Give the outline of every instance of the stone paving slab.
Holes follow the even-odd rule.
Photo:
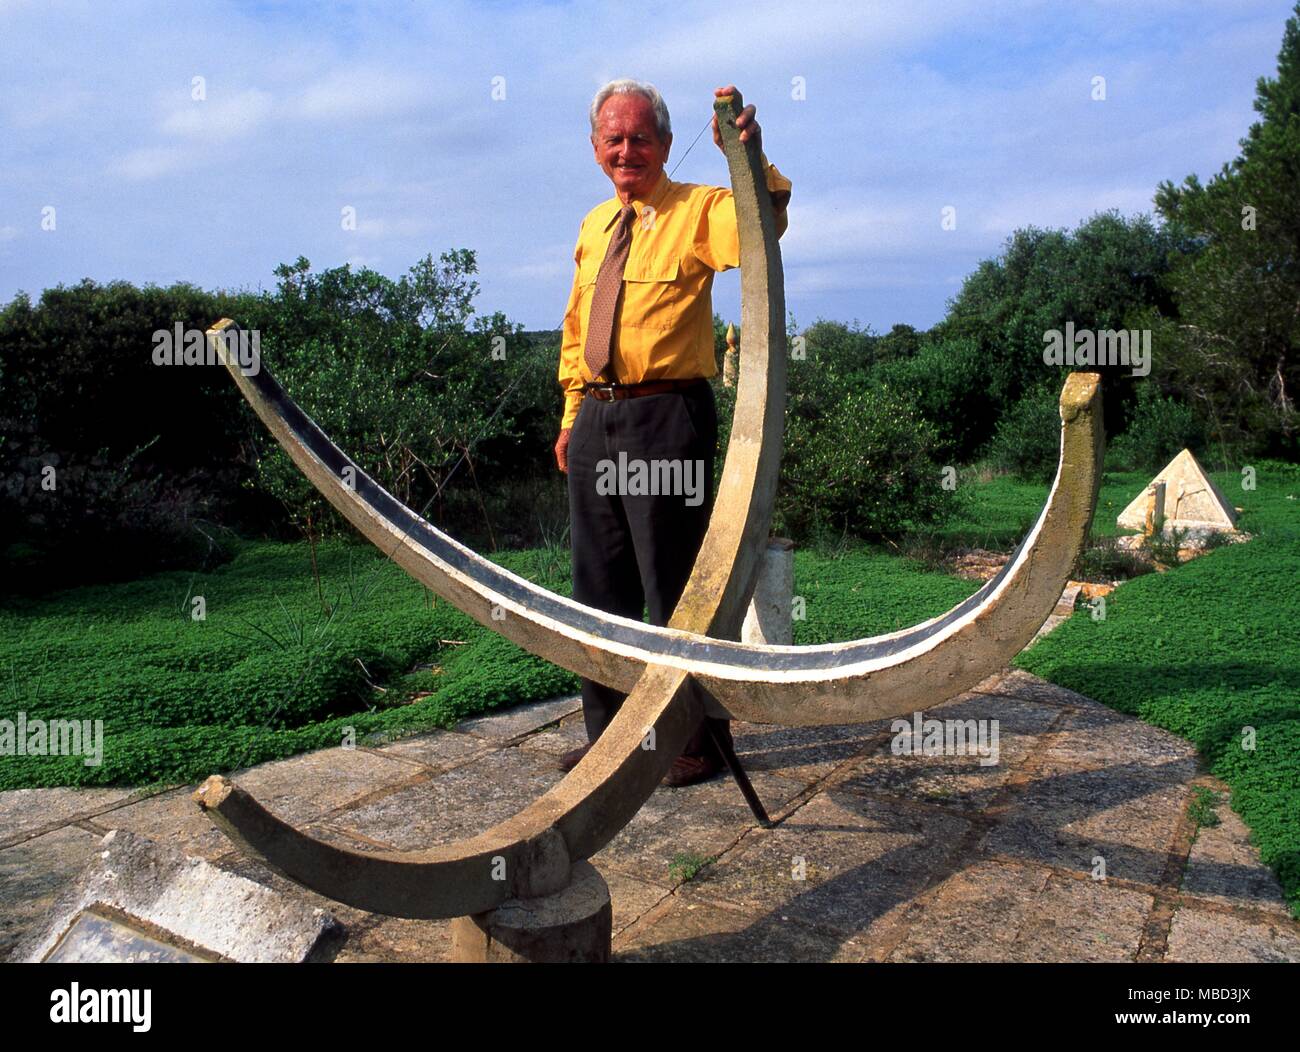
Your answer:
[[[981,861],[952,876],[910,919],[906,936],[888,959],[897,961],[986,962],[1131,961],[1136,954],[1147,915],[1153,904],[1152,896],[1098,882],[1060,878],[1044,866]]]
[[[865,934],[879,918],[920,892],[941,873],[971,825],[959,816],[908,808],[864,798],[856,794],[832,790],[818,795],[773,830],[754,829],[737,848],[688,884],[682,896],[755,912],[770,912],[794,918],[808,927],[844,937]]]
[[[1228,913],[1212,912],[1183,908],[1175,915],[1170,932],[1165,960],[1179,962],[1300,963],[1300,936],[1295,923],[1280,919],[1252,919]]]
[[[581,711],[564,717],[557,725],[544,728],[526,738],[520,743],[520,747],[532,751],[542,752],[556,757],[587,744],[588,738]]]
[[[676,789],[660,786],[633,821],[590,860],[600,871],[614,870],[655,883],[678,884],[668,870],[678,856],[717,857],[729,850],[754,822],[752,814],[730,777],[690,787]],[[800,783],[765,771],[750,771],[752,785],[771,816],[805,789]]]
[[[659,788],[624,830],[593,859],[612,889],[616,960],[796,961],[1300,960],[1300,931],[1238,817],[1220,803],[1221,825],[1194,830],[1187,811],[1196,785],[1222,786],[1200,770],[1187,742],[1016,669],[986,680],[974,691],[923,713],[934,719],[998,719],[1000,763],[982,767],[976,757],[894,756],[890,720],[855,726],[796,728],[734,723],[736,749],[777,826],[761,830],[729,777],[682,789]],[[562,778],[557,755],[586,741],[577,698],[563,698],[466,721],[456,729],[280,760],[231,776],[278,814],[318,837],[358,850],[420,848],[479,833],[524,808]],[[242,856],[191,803],[189,786],[143,790],[23,790],[0,793],[0,956],[39,921],[62,887],[76,878],[105,830],[127,827],[331,911],[347,929],[338,962],[448,959],[447,921],[411,921],[365,913],[315,895]],[[682,853],[713,859],[688,880],[668,867]],[[1094,856],[1106,858],[1107,880],[1092,880]]]
[[[267,808],[289,823],[304,823],[375,792],[409,781],[417,772],[394,757],[364,749],[342,747],[318,751],[236,772],[231,778],[252,794]]]
[[[1110,709],[1090,706],[1065,715],[1058,733],[1042,749],[1041,764],[1044,771],[1105,770],[1121,765],[1133,768],[1142,767],[1144,775],[1156,780],[1184,782],[1195,778],[1201,769],[1199,757],[1194,746],[1188,741],[1161,729]]]
[[[388,787],[403,784],[419,776],[420,767],[364,750],[339,748],[322,750],[236,772],[231,777],[275,814],[291,823],[301,825],[346,804]],[[191,785],[160,794],[140,802],[108,811],[90,820],[92,827],[106,831],[119,828],[172,844],[197,857],[212,861],[231,851],[231,843],[194,804],[190,796],[198,785]]]
[[[1107,707],[1083,695],[1042,679],[1021,669],[1009,669],[991,676],[971,689],[973,693],[984,693],[996,696],[1012,696],[1029,701],[1036,701],[1044,704],[1110,711]]]
[[[103,813],[90,820],[87,824],[102,833],[115,829],[123,829],[178,848],[189,855],[209,861],[214,860],[231,851],[231,843],[193,803],[190,797],[196,786],[184,786],[131,805]]]
[[[856,725],[832,725],[803,728],[758,724],[736,721],[731,728],[736,752],[746,770],[779,772],[785,777],[810,785],[828,776],[839,767],[862,753],[873,739],[888,730],[889,720]]]
[[[1153,780],[1143,765],[1124,765],[1098,770],[1074,770],[1046,773],[1022,785],[1007,805],[1005,817],[988,832],[979,846],[984,851],[1026,863],[1038,863],[1090,875],[1099,857],[1105,860],[1105,876],[1154,886],[1159,884],[1167,867],[1170,847],[1190,796],[1189,786]]]
[[[351,934],[347,944],[335,959],[335,963],[375,963],[413,961],[438,963],[449,961],[451,946],[451,920],[417,920],[389,917],[375,917],[371,923]]]
[[[401,850],[411,850],[450,842],[477,834],[522,810],[564,777],[550,757],[518,748],[506,748],[486,752],[477,759],[446,772],[406,785],[371,801],[330,816],[328,826],[369,842]]]
[[[612,930],[615,938],[641,918],[672,896],[672,888],[668,886],[666,875],[663,883],[654,883],[611,870],[602,874],[610,890],[612,910]]]
[[[1220,820],[1219,826],[1202,826],[1198,831],[1183,874],[1182,892],[1186,895],[1211,901],[1227,907],[1246,908],[1289,918],[1290,914],[1283,899],[1282,890],[1272,870],[1258,864],[1257,850],[1251,845],[1249,831],[1238,815],[1227,806],[1225,794],[1216,812]]]
[[[453,729],[460,733],[471,734],[493,741],[504,742],[531,733],[576,711],[580,711],[581,703],[579,696],[571,696],[514,708],[498,714],[491,714],[463,721]]]
[[[1062,715],[1059,709],[1010,697],[995,698],[969,694],[924,713],[924,720],[998,720],[997,754],[984,757],[973,755],[923,755],[924,734],[917,740],[910,727],[898,736],[899,753],[895,752],[895,735],[880,743],[869,755],[851,764],[845,774],[835,782],[837,788],[910,800],[928,801],[965,810],[981,811],[991,805],[1015,770],[1027,758],[1042,736]]]
[[[407,738],[377,747],[377,751],[385,757],[410,761],[439,770],[446,770],[477,757],[491,747],[480,738],[451,731],[436,731]]]
[[[42,830],[61,827],[111,808],[142,793],[129,788],[88,789],[52,788],[48,789],[23,789],[0,792],[0,846],[7,846]]]
[[[803,927],[795,921],[778,915],[746,913],[701,902],[691,902],[678,898],[667,902],[664,908],[613,939],[613,962],[618,963],[665,963],[840,962],[856,961],[862,953],[862,947]]]

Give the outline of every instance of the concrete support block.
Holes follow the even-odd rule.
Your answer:
[[[759,645],[792,645],[793,559],[793,541],[786,538],[771,538],[759,562],[754,592],[743,623],[741,640],[745,643]]]
[[[608,963],[612,949],[612,904],[607,884],[590,862],[580,861],[573,866],[571,883],[561,891],[538,898],[512,899],[485,913],[452,920],[452,960],[459,963]]]

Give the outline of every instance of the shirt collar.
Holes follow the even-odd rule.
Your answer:
[[[661,171],[660,177],[646,199],[633,198],[628,202],[633,205],[636,216],[640,218],[644,207],[656,207],[671,185],[667,172]],[[608,229],[614,222],[625,206],[616,196],[609,204],[607,218],[601,229]]]

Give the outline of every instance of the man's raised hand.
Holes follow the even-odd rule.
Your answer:
[[[745,144],[752,138],[761,150],[761,130],[755,118],[755,106],[750,104],[736,117],[735,124],[740,133],[740,141]],[[712,123],[712,130],[714,142],[720,149],[724,149],[717,117],[715,112]],[[715,89],[715,98],[739,93],[734,84]]]

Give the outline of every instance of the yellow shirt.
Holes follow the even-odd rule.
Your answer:
[[[615,320],[610,363],[603,374],[623,384],[664,379],[687,379],[717,375],[710,295],[714,273],[739,266],[737,222],[732,192],[727,188],[673,182],[664,172],[646,200],[632,199],[635,214],[619,312]],[[586,329],[596,279],[623,203],[615,196],[592,209],[583,220],[574,253],[575,276],[565,315],[558,379],[566,394],[561,429],[572,427],[582,401],[581,386],[592,379],[584,359]],[[768,191],[788,194],[792,184],[764,157]],[[785,215],[778,214],[778,233],[785,229]]]

